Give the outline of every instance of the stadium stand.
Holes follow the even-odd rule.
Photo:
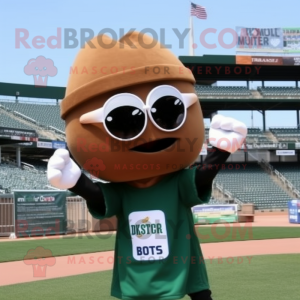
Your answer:
[[[4,112],[0,110],[0,127],[6,127],[10,128],[28,130],[32,130],[36,131],[38,137],[49,139],[48,138],[50,137],[43,130],[36,125],[34,124],[31,125],[30,123],[26,122],[28,124],[24,124],[26,123],[19,120],[14,116],[10,116],[9,114],[3,113]],[[63,139],[63,137],[59,138],[62,139]]]
[[[270,142],[270,141],[262,130],[258,128],[248,128],[247,142],[249,143],[256,142],[254,143]]]
[[[299,97],[300,95],[300,88],[292,87],[258,87],[257,91],[258,90],[264,97]]]
[[[299,141],[300,137],[300,128],[269,128],[270,132],[272,132],[273,135],[275,135],[278,141]]]
[[[47,162],[45,161],[40,160],[36,159],[33,159],[26,157],[22,159],[22,162],[31,165],[37,170],[45,174],[45,173],[47,169]]]
[[[246,140],[247,143],[267,143],[272,142],[265,134],[261,129],[257,128],[248,128],[248,134]],[[205,140],[207,141],[209,137],[209,128],[205,128]]]
[[[1,116],[0,121],[0,127],[6,127],[20,129],[34,130],[35,129],[31,126],[25,124],[17,120],[12,118],[9,116],[5,114],[1,113],[1,110],[0,112]]]
[[[51,126],[55,127],[63,132],[65,129],[65,125],[64,121],[60,118],[60,106],[56,105],[44,105],[34,104],[20,103],[0,102],[1,105],[11,110],[12,111],[16,111],[36,121],[40,124],[46,126]]]
[[[244,203],[254,203],[256,209],[277,209],[286,208],[290,197],[258,164],[252,163],[247,163],[246,170],[241,165],[239,170],[223,170],[216,176],[216,182],[230,192]],[[39,125],[44,128],[50,125],[64,132],[65,130],[65,124],[60,117],[60,105],[18,103],[1,100],[0,104],[9,110],[6,114],[1,112],[0,126],[32,130],[36,130]],[[0,164],[0,182],[1,190],[10,191],[14,189],[49,189],[46,174],[47,163],[36,159],[32,159],[27,157],[22,157],[22,162],[34,166],[33,168],[25,167],[20,169],[13,165],[6,163]],[[260,88],[256,91],[249,90],[245,87],[228,87],[196,85],[196,90],[199,97],[218,98],[250,98],[256,93],[261,97],[269,98],[274,97],[300,97],[300,89],[288,87],[270,87]],[[259,128],[248,128],[247,143],[256,143],[280,141],[300,141],[300,128],[270,128],[268,132],[264,132]],[[300,175],[298,175],[300,164],[296,163],[270,163],[300,190]],[[33,125],[29,122],[24,122],[17,116],[13,114],[14,110],[34,120],[38,123]],[[225,202],[221,199],[212,198],[210,204],[222,204]],[[208,138],[209,128],[205,128],[205,134],[207,140]],[[38,135],[46,138],[48,136]]]
[[[208,86],[196,85],[195,88],[196,91],[199,96],[224,96],[231,97],[229,96],[238,97],[242,96],[244,97],[248,97],[252,96],[251,92],[246,88],[248,87],[242,87],[236,86],[238,87],[233,87],[221,86],[223,87],[215,86]]]
[[[31,190],[36,189],[49,189],[47,186],[49,185],[45,171],[30,170],[26,169],[21,169],[11,164],[1,163],[0,166],[0,183],[4,189],[11,193],[12,190],[23,189]]]
[[[220,171],[216,177],[216,182],[231,192],[244,203],[253,203],[256,209],[278,209],[287,207],[287,204],[291,197],[275,183],[267,173],[265,173],[259,165],[255,163],[247,163],[245,168],[242,164],[236,164],[240,166],[239,169],[230,169],[229,164],[227,164],[226,169]]]
[[[283,175],[285,176],[287,180],[289,180],[299,191],[300,189],[300,171],[299,173],[300,167],[300,163],[294,162],[282,162],[278,163],[271,163],[271,165]]]

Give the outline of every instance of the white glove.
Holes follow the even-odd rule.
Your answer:
[[[81,170],[77,165],[70,157],[68,150],[64,149],[59,149],[54,152],[53,156],[49,159],[47,173],[48,180],[52,186],[61,189],[69,189],[75,186],[81,175]]]
[[[224,150],[228,152],[233,153],[239,149],[240,149],[247,135],[247,128],[245,124],[232,118],[219,115],[215,115],[212,120],[209,132],[209,141],[211,145],[217,148]]]

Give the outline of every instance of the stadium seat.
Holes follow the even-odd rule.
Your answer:
[[[270,128],[269,130],[275,135],[279,142],[280,141],[299,141],[300,139],[300,128],[294,127],[296,128]]]
[[[195,90],[199,97],[204,96],[209,97],[218,96],[245,97],[249,98],[248,97],[252,96],[251,92],[246,88],[248,87],[238,87],[240,86],[234,87],[236,86],[231,87],[223,86],[225,87],[213,86],[209,86],[195,85]]]
[[[286,179],[290,181],[299,191],[300,189],[300,171],[299,173],[300,167],[300,163],[296,162],[281,162],[279,163],[271,163],[272,166],[286,177]]]
[[[52,126],[62,131],[65,131],[65,125],[64,121],[60,118],[60,106],[56,105],[31,104],[19,103],[4,102],[0,102],[1,105],[11,110],[12,111],[16,111],[36,121],[40,124],[46,126]]]
[[[260,92],[263,97],[299,97],[300,95],[300,90],[299,88],[291,87],[258,87],[258,91]]]
[[[25,189],[29,190],[36,189],[48,189],[47,185],[49,185],[47,178],[46,172],[46,166],[41,166],[39,170],[34,170],[21,169],[13,165],[5,163],[0,163],[0,183],[3,187],[5,189],[9,192],[15,189]]]
[[[258,164],[254,163],[247,163],[245,169],[241,164],[239,169],[237,171],[235,168],[231,169],[228,168],[228,163],[225,170],[221,170],[216,177],[216,182],[230,192],[244,203],[253,203],[256,209],[270,209],[287,208],[287,204],[291,197],[275,183],[268,174],[264,172]]]

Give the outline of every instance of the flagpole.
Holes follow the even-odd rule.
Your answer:
[[[193,22],[193,18],[190,14],[190,33],[189,42],[190,40],[189,49],[189,54],[190,56],[194,56],[194,46],[193,48],[194,42],[194,37]]]

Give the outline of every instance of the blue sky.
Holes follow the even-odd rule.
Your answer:
[[[105,28],[112,28],[120,37],[120,28],[126,32],[133,28],[140,31],[146,28],[151,28],[157,32],[159,39],[163,39],[159,32],[162,27],[165,31],[165,41],[172,46],[172,50],[177,56],[189,54],[189,43],[188,36],[184,41],[184,47],[179,49],[179,40],[171,28],[177,28],[180,32],[189,27],[190,1],[186,0],[165,0],[161,1],[153,0],[129,0],[125,1],[117,0],[104,1],[98,0],[74,1],[64,0],[40,1],[32,0],[28,1],[12,0],[3,2],[1,6],[0,31],[0,45],[1,49],[0,64],[0,82],[33,84],[33,77],[24,74],[24,67],[30,59],[41,55],[52,59],[58,70],[57,75],[48,79],[48,85],[57,86],[66,86],[68,78],[69,71],[75,57],[81,46],[71,49],[51,49],[47,46],[42,49],[35,49],[32,45],[32,39],[36,36],[42,36],[47,40],[50,36],[57,35],[57,28],[71,28],[76,30],[78,39],[82,28],[88,28],[93,30],[95,35]],[[233,28],[240,26],[261,28],[284,27],[300,27],[300,21],[299,17],[300,5],[299,0],[287,0],[283,1],[261,0],[244,1],[232,0],[225,1],[221,0],[210,1],[206,0],[196,0],[195,3],[206,7],[208,19],[205,21],[194,18],[194,32],[195,44],[199,39],[200,33],[207,28],[216,28],[218,33],[225,28]],[[267,126],[294,126],[296,122],[296,112],[267,112]],[[195,55],[212,54],[222,54],[235,55],[235,49],[224,49],[218,44],[217,35],[209,34],[206,39],[207,43],[216,43],[218,48],[211,50],[199,46],[195,51]],[[22,28],[27,30],[29,34],[27,41],[32,49],[26,49],[23,45],[18,50],[15,44],[16,36],[15,32],[16,28]],[[250,112],[241,113],[231,112],[221,113],[244,120],[251,127]],[[254,112],[254,126],[261,126],[261,113]],[[229,33],[225,38],[225,42],[230,42],[232,38]],[[62,45],[64,42],[64,34],[62,34]]]

